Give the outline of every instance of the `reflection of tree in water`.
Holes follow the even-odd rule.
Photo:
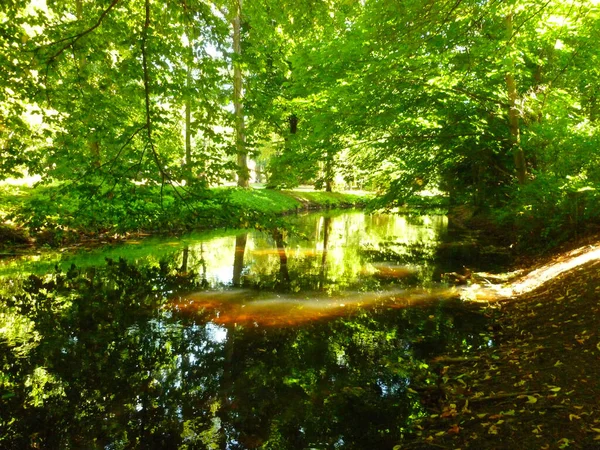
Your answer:
[[[199,288],[196,274],[182,272],[180,263],[138,268],[121,260],[95,269],[76,269],[23,280],[19,290],[12,281],[10,297],[3,294],[3,313],[15,327],[0,344],[0,362],[3,368],[0,446],[12,448],[129,448],[178,448],[185,444],[196,448],[246,448],[258,448],[268,443],[273,448],[331,447],[341,443],[346,448],[382,448],[396,442],[400,428],[420,409],[418,399],[406,390],[419,379],[418,357],[448,349],[482,345],[477,318],[458,314],[445,302],[429,308],[396,309],[381,308],[349,317],[286,328],[244,327],[232,324],[225,328],[207,322],[201,310],[192,315],[164,307],[167,298]]]
[[[429,355],[447,348],[448,343],[424,334],[437,327],[437,334],[453,336],[452,345],[477,344],[477,337],[467,332],[470,326],[468,321],[460,322],[461,330],[457,332],[454,321],[444,306],[438,305],[437,311],[430,309],[392,310],[382,311],[379,315],[312,324],[302,328],[265,330],[253,327],[235,330],[235,343],[231,357],[236,363],[231,375],[228,407],[221,410],[221,420],[228,434],[241,444],[231,448],[257,448],[267,442],[277,448],[332,448],[337,444],[350,449],[391,448],[397,441],[400,429],[409,422],[411,415],[418,415],[421,409],[418,400],[406,389],[418,379],[419,361],[414,359],[413,343],[419,343],[419,352],[423,354],[430,340],[439,346],[435,349],[429,348]],[[435,321],[428,317],[437,312]]]
[[[279,275],[277,279],[278,285],[283,289],[288,289],[290,282],[290,278],[288,266],[288,260],[285,248],[284,230],[280,228],[276,228],[272,230],[272,234],[275,244],[277,248],[277,252],[279,256]]]
[[[321,261],[321,267],[319,273],[319,290],[323,290],[325,288],[325,284],[327,280],[327,259],[329,242],[329,238],[331,231],[331,217],[324,217],[323,222],[323,243]]]
[[[244,258],[247,242],[248,237],[248,233],[244,233],[237,236],[235,240],[234,260],[233,269],[232,284],[235,286],[240,286],[242,282],[242,272],[244,268]]]
[[[1,427],[4,431],[0,444],[13,448],[65,448],[78,447],[89,448],[138,442],[137,446],[167,448],[181,435],[180,410],[182,404],[194,405],[194,397],[204,395],[199,386],[214,386],[214,371],[183,373],[184,358],[211,343],[203,327],[185,327],[167,320],[161,309],[166,292],[193,289],[193,278],[177,275],[175,269],[164,266],[138,269],[121,260],[117,263],[109,261],[104,269],[80,271],[73,266],[66,275],[59,272],[42,278],[32,276],[22,282],[22,293],[4,302],[10,315],[27,319],[32,325],[28,339],[40,341],[25,354],[15,358],[17,346],[2,344],[2,367],[6,369],[2,387],[6,399],[0,412]],[[183,380],[194,385],[198,389],[182,390]],[[208,351],[206,363],[212,358]]]

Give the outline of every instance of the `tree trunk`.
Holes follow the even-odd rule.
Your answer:
[[[508,65],[506,75],[506,81],[509,104],[508,119],[510,136],[509,141],[513,156],[517,178],[520,185],[525,184],[526,178],[526,169],[524,153],[520,143],[519,114],[517,104],[518,97],[515,76],[514,77],[515,67],[514,59],[511,54],[508,59]],[[505,17],[506,30],[509,52],[512,52],[513,19],[512,12]]]
[[[247,188],[249,185],[249,171],[247,161],[247,155],[245,137],[245,129],[242,100],[242,93],[243,85],[241,65],[241,18],[242,4],[243,0],[234,0],[235,4],[235,15],[233,19],[233,44],[234,58],[233,62],[234,76],[234,81],[233,85],[234,91],[234,101],[235,123],[236,134],[235,139],[237,159],[237,175],[238,177],[237,186]]]
[[[98,141],[92,137],[88,139],[88,143],[87,144],[90,151],[91,161],[92,159],[92,164],[96,169],[101,165],[100,156],[100,146]],[[83,21],[83,0],[76,0],[75,4],[76,6],[76,16],[78,20]],[[87,64],[85,56],[81,55],[78,59],[78,63],[79,71],[83,72]],[[88,118],[85,119],[86,126],[90,129],[89,122],[90,122]],[[93,132],[90,134],[94,134]]]
[[[192,181],[192,168],[191,155],[192,151],[191,146],[191,134],[192,136],[191,123],[192,95],[191,96],[192,80],[192,75],[193,53],[191,37],[188,35],[189,45],[189,50],[187,67],[186,82],[187,91],[186,89],[185,114],[185,149],[184,168],[186,180],[188,184]]]
[[[333,156],[329,154],[329,152],[328,151],[327,158],[325,164],[325,191],[328,192],[332,192],[333,178],[334,177],[333,172]]]

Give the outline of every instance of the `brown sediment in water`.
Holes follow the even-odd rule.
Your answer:
[[[197,292],[176,302],[169,303],[169,307],[182,313],[203,313],[208,320],[221,325],[232,324],[257,324],[263,326],[291,326],[319,320],[331,319],[352,314],[360,310],[371,309],[377,306],[384,306],[390,308],[402,308],[424,304],[442,299],[457,297],[455,289],[441,288],[437,289],[401,289],[377,292],[355,292],[334,297],[326,297],[322,295],[301,298],[290,294],[274,295],[266,298],[250,290],[209,291]]]

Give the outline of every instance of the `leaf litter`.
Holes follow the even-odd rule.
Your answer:
[[[535,289],[488,305],[485,312],[492,319],[496,345],[468,357],[442,356],[431,362],[430,370],[438,376],[438,402],[426,402],[430,410],[428,416],[415,420],[415,426],[395,448],[400,449],[565,449],[600,449],[600,260],[593,259],[559,274]],[[557,260],[569,257],[562,255],[546,265],[555,265]],[[578,250],[578,256],[586,250]]]

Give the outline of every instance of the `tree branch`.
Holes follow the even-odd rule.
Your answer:
[[[147,44],[148,36],[148,32],[150,25],[150,0],[145,0],[145,19],[142,33],[141,48],[142,56],[143,78],[145,105],[145,111],[146,121],[145,126],[147,137],[148,146],[161,177],[161,205],[162,203],[162,197],[163,187],[166,180],[173,188],[174,193],[187,205],[188,204],[177,189],[171,176],[164,168],[154,143],[152,132],[152,123],[150,93],[150,76],[148,66]]]
[[[91,27],[73,36],[67,37],[51,43],[49,46],[55,45],[66,41],[70,41],[62,47],[48,59],[48,63],[52,62],[55,59],[63,53],[68,47],[73,45],[79,40],[86,35],[90,33],[100,26],[102,22],[111,10],[115,7],[119,0],[113,0],[107,9],[103,11],[95,24]]]

